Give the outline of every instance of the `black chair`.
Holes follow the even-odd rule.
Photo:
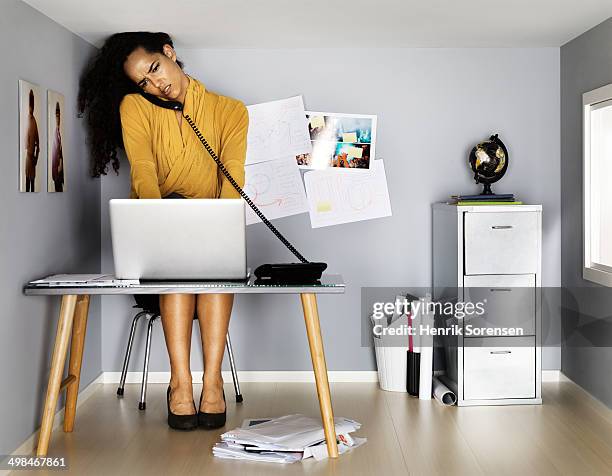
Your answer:
[[[148,320],[147,333],[143,375],[139,407],[140,410],[146,410],[146,395],[148,376],[148,369],[153,325],[160,317],[159,295],[134,295],[137,304],[132,307],[143,309],[135,315],[132,322],[126,350],[120,384],[117,390],[117,396],[124,396],[124,389],[127,372],[132,349],[135,332],[139,319],[145,315]],[[240,389],[229,332],[226,336],[226,347],[232,374],[236,398],[236,402],[241,403],[243,399]],[[194,321],[198,318],[194,313]]]

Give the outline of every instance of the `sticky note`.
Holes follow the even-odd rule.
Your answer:
[[[310,124],[312,128],[322,127],[326,127],[325,126],[324,116],[312,116],[314,117],[310,117]]]
[[[332,210],[332,206],[331,202],[327,201],[320,201],[322,202],[317,202],[317,206],[316,208],[317,212],[328,212]]]
[[[343,133],[343,142],[345,142],[352,143],[357,142],[357,134],[354,132],[350,132],[352,133]]]
[[[345,150],[347,151],[347,156],[350,158],[362,158],[363,149],[359,147],[349,147]]]

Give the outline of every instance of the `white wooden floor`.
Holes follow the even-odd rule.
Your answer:
[[[373,383],[331,383],[335,415],[348,417],[363,423],[357,435],[369,438],[367,443],[334,461],[306,461],[288,465],[221,460],[212,456],[211,448],[222,432],[239,425],[246,417],[263,417],[299,413],[319,417],[315,386],[307,383],[246,383],[241,386],[245,400],[242,404],[234,404],[232,383],[226,384],[225,390],[228,400],[228,422],[225,430],[212,431],[176,432],[166,426],[165,385],[149,385],[148,408],[143,413],[137,409],[139,385],[127,385],[123,400],[115,397],[116,384],[104,384],[78,409],[75,430],[71,435],[56,430],[52,437],[49,456],[65,456],[70,471],[52,474],[99,475],[172,475],[195,474],[220,475],[379,475],[485,474],[538,475],[558,474],[577,475],[612,475],[612,412],[573,383],[564,381],[543,384],[543,406],[471,407],[443,407],[434,401],[421,401],[403,394],[383,392]],[[200,388],[196,386],[194,396],[198,401]],[[30,473],[41,476],[45,470]],[[23,475],[29,472],[20,471],[13,474]]]

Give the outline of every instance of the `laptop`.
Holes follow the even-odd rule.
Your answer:
[[[243,280],[247,278],[246,249],[245,205],[242,199],[194,199],[178,200],[156,199],[111,199],[109,205],[113,255],[116,279],[125,279],[173,281]]]

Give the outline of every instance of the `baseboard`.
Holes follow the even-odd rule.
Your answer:
[[[314,382],[314,375],[312,371],[238,371],[239,382]],[[377,371],[328,371],[329,382],[342,383],[378,382]],[[542,370],[542,382],[553,382],[567,380],[560,370]],[[170,372],[149,372],[148,383],[168,383],[170,378]],[[102,372],[100,383],[119,383],[122,372]],[[126,383],[142,383],[142,372],[127,372]],[[192,376],[194,382],[202,381],[202,371],[193,371]],[[230,382],[232,378],[230,371],[222,371],[223,381]]]
[[[567,380],[567,377],[564,376],[560,370],[543,370],[542,373],[542,382],[557,382]]]
[[[241,383],[254,382],[314,382],[314,375],[312,371],[238,371],[238,378]],[[378,380],[376,371],[328,371],[328,376],[329,382],[338,383],[377,382]],[[149,372],[148,377],[148,383],[162,383],[167,384],[170,379],[170,372]],[[121,372],[104,372],[101,376],[101,383],[120,383]],[[126,383],[142,383],[142,372],[128,372],[126,378]],[[192,376],[194,383],[202,380],[202,371],[193,371]],[[225,382],[232,382],[232,376],[230,371],[223,371],[222,375]]]
[[[39,430],[41,428],[37,428],[32,435],[25,440],[11,455],[30,455],[35,453],[38,440]],[[103,373],[102,373],[96,378],[80,392],[79,392],[77,400],[77,409],[89,399],[95,392],[98,385],[102,383]],[[55,414],[52,431],[54,431],[63,425],[64,410],[63,408]]]

